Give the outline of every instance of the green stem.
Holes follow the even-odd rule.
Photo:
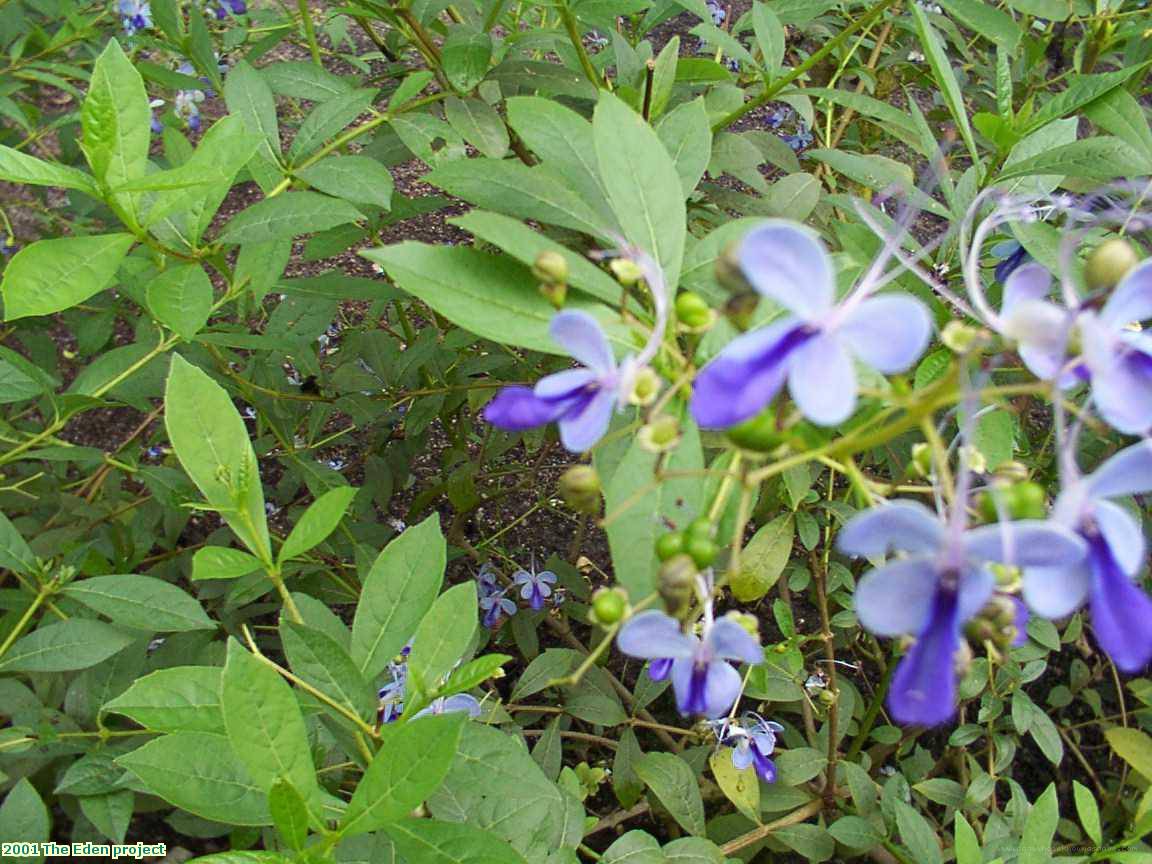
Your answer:
[[[301,21],[309,47],[313,62],[317,66],[321,66],[321,56],[314,25],[308,4],[308,0],[298,0],[298,10],[301,17]]]
[[[583,71],[588,78],[599,90],[603,85],[601,79],[590,59],[579,32],[577,21],[566,0],[562,0],[558,7],[563,25],[576,52]]]
[[[46,600],[49,595],[48,591],[42,588],[38,593],[28,608],[18,621],[13,629],[6,637],[0,647],[0,657],[2,657],[16,640],[32,618],[39,607]]]
[[[894,672],[896,664],[890,661],[884,673],[880,684],[867,709],[857,734],[844,756],[844,760],[850,762],[855,761],[872,730],[888,692]]]

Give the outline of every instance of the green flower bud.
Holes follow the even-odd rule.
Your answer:
[[[1114,287],[1140,261],[1138,254],[1128,241],[1120,238],[1113,238],[1103,242],[1090,253],[1085,265],[1084,275],[1089,289],[1100,290]]]
[[[690,536],[685,545],[685,550],[691,557],[698,567],[705,568],[711,565],[715,560],[719,551],[717,544],[709,538]]]
[[[966,464],[971,471],[977,474],[982,474],[986,473],[988,467],[986,458],[983,452],[973,445],[964,445],[959,449],[961,454],[966,460]]]
[[[596,589],[592,597],[592,604],[591,615],[593,622],[607,627],[615,624],[623,619],[629,608],[627,593],[618,587]]]
[[[624,258],[618,258],[611,261],[609,266],[620,285],[629,286],[637,284],[643,277],[643,272],[639,265],[630,259]]]
[[[675,306],[677,319],[686,327],[694,331],[702,331],[711,326],[715,319],[715,313],[699,295],[690,291],[680,292],[676,299]]]
[[[752,418],[728,429],[726,434],[731,442],[744,449],[762,453],[769,452],[780,446],[784,440],[784,436],[778,429],[775,411],[769,408]]]
[[[833,704],[837,701],[837,694],[828,689],[824,689],[818,692],[818,700],[822,703],[829,706]]]
[[[1015,460],[1011,460],[1001,464],[995,471],[996,478],[1011,482],[1027,481],[1029,472],[1027,466],[1020,462]]]
[[[920,476],[927,477],[931,475],[932,471],[932,453],[930,445],[923,442],[913,444],[912,453],[912,465],[914,469]]]
[[[655,550],[658,558],[662,561],[666,561],[675,556],[681,554],[685,551],[686,538],[682,532],[669,532],[658,537],[655,546]]]
[[[656,418],[641,428],[637,434],[637,441],[642,448],[653,453],[664,452],[675,448],[680,440],[681,434],[679,420],[669,415],[663,415]]]
[[[706,517],[702,516],[695,519],[688,525],[685,531],[686,537],[690,539],[711,539],[713,534],[713,526],[711,521]]]
[[[565,283],[558,283],[542,282],[538,287],[540,294],[555,308],[559,310],[564,306],[566,299],[568,287]]]
[[[532,274],[542,282],[556,284],[564,284],[568,282],[569,270],[567,260],[561,253],[547,249],[538,254],[532,266]]]
[[[941,342],[952,351],[957,354],[967,353],[977,342],[981,336],[981,329],[957,320],[947,322],[941,333]]]
[[[660,392],[662,380],[655,370],[647,366],[643,366],[635,371],[632,384],[632,389],[628,400],[635,405],[645,406],[653,403]]]
[[[578,465],[569,469],[561,476],[558,486],[561,497],[567,505],[577,512],[594,515],[600,511],[602,485],[597,470],[589,465]]]
[[[686,554],[678,554],[663,563],[658,573],[658,591],[665,605],[667,612],[674,617],[679,617],[688,611],[695,592],[698,569],[692,558]]]

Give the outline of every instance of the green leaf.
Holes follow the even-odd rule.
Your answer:
[[[250,169],[261,188],[267,191],[278,182],[282,175],[279,165],[281,148],[274,94],[262,75],[245,61],[241,61],[230,69],[224,85],[223,92],[229,112],[239,116],[249,132],[258,136],[263,143],[250,163]]]
[[[6,146],[0,145],[0,180],[20,184],[46,186],[78,190],[94,197],[99,195],[95,182],[90,175],[69,166],[43,160]]]
[[[730,582],[734,597],[741,602],[753,602],[764,597],[778,581],[790,558],[794,540],[794,519],[791,513],[785,513],[758,529],[743,551],[740,560],[740,572],[731,576]]]
[[[295,171],[296,176],[321,192],[353,202],[376,206],[386,210],[390,209],[394,185],[392,175],[383,164],[367,156],[353,155],[349,156],[330,156],[308,167]]]
[[[224,734],[224,725],[219,696],[221,669],[217,667],[184,666],[161,669],[136,680],[125,692],[103,705],[101,711],[125,715],[144,727],[159,732],[200,732]]]
[[[629,445],[618,465],[607,464],[607,452],[602,446],[593,453],[594,463],[602,476],[610,477],[605,490],[607,533],[618,583],[627,589],[634,603],[654,591],[659,564],[654,548],[657,535],[664,533],[661,518],[683,527],[703,508],[703,486],[691,476],[670,478],[659,484],[652,484],[651,479],[657,457],[634,440]],[[699,432],[694,423],[687,419],[683,422],[681,443],[665,460],[665,468],[673,472],[691,472],[703,470],[704,464]],[[636,493],[642,489],[647,490],[637,501]]]
[[[1054,722],[1046,712],[1037,709],[1033,715],[1032,723],[1029,733],[1048,760],[1054,765],[1059,765],[1063,758],[1064,752],[1063,743]]]
[[[785,53],[785,31],[778,17],[765,2],[756,2],[752,10],[754,31],[763,62],[763,66],[770,80],[776,78],[780,73]]]
[[[525,860],[508,844],[491,833],[466,825],[422,819],[410,819],[389,824],[385,830],[405,860],[422,864],[526,864]]]
[[[1152,171],[1152,159],[1121,139],[1109,136],[1102,136],[1078,140],[1062,146],[1052,148],[1001,172],[998,181],[1034,175],[1051,175],[1070,176],[1093,180],[1102,180],[1146,174]]]
[[[525,267],[508,257],[491,255],[472,248],[453,246],[437,246],[414,242],[404,242],[396,245],[361,251],[362,256],[381,265],[392,279],[402,288],[423,301],[457,325],[479,336],[503,343],[551,354],[566,353],[548,336],[548,329],[556,310],[539,292],[537,281]],[[584,309],[605,322],[615,317],[604,305],[573,299],[567,304],[568,308]]]
[[[18,530],[4,514],[0,511],[0,567],[24,574],[32,572],[36,566],[36,557]]]
[[[1073,781],[1073,788],[1075,805],[1080,822],[1089,838],[1099,847],[1103,845],[1103,838],[1100,817],[1099,807],[1092,792],[1077,781]]]
[[[283,620],[280,627],[283,646],[292,671],[304,681],[322,692],[367,722],[372,717],[376,704],[371,687],[344,648],[331,636],[317,629],[290,621]]]
[[[658,841],[644,830],[631,830],[616,839],[603,854],[600,864],[666,864],[666,859]]]
[[[104,289],[113,279],[122,261],[135,241],[131,234],[115,234],[57,238],[38,241],[22,249],[13,256],[5,269],[0,287],[4,302],[5,320],[11,321],[22,317],[47,315],[67,309],[80,303]]]
[[[341,831],[346,836],[376,830],[404,818],[440,787],[451,766],[467,715],[459,712],[422,717],[388,729],[381,746],[358,785],[342,822]]]
[[[942,6],[962,24],[1007,51],[1014,52],[1022,36],[1021,29],[1010,15],[993,5],[977,0],[942,0]]]
[[[737,769],[733,763],[732,758],[734,751],[728,748],[721,748],[713,753],[709,759],[709,763],[716,781],[727,798],[736,806],[739,811],[753,821],[759,821],[760,811],[760,781],[753,766],[749,765],[743,770]]]
[[[231,825],[268,825],[271,821],[263,788],[255,783],[234,754],[227,738],[221,735],[198,732],[178,732],[158,737],[116,760],[117,764],[135,774],[151,792],[178,807],[203,818]]]
[[[165,424],[171,443],[182,466],[212,507],[219,509],[224,519],[248,548],[264,560],[271,560],[263,493],[257,462],[245,425],[226,391],[205,373],[178,355],[173,355],[165,392]]]
[[[1040,106],[1028,121],[1025,131],[1029,133],[1053,120],[1075,114],[1081,108],[1122,86],[1135,74],[1148,68],[1146,63],[1130,65],[1118,70],[1094,75],[1082,75],[1073,77],[1065,89]]]
[[[1054,121],[1017,142],[1012,148],[1004,162],[1001,171],[1006,172],[1043,154],[1056,147],[1074,142],[1077,138],[1078,120],[1071,118],[1066,120]],[[1052,175],[1034,175],[1017,178],[1002,184],[1006,193],[1024,196],[1039,196],[1054,190],[1064,178],[1060,173]]]
[[[105,837],[117,844],[123,844],[135,807],[135,795],[133,791],[124,789],[105,794],[79,797],[78,802],[82,813]]]
[[[47,391],[44,381],[0,356],[0,404],[9,404],[34,398]]]
[[[655,752],[646,754],[636,762],[635,771],[679,824],[692,835],[703,836],[705,832],[704,808],[698,783],[692,770],[685,761],[672,753]]]
[[[661,116],[671,97],[676,80],[676,72],[681,44],[679,36],[674,36],[663,48],[655,60],[650,93],[648,117],[653,120]]]
[[[805,155],[828,165],[839,173],[875,191],[883,191],[891,187],[900,188],[916,206],[945,218],[949,215],[947,209],[915,187],[912,170],[905,164],[881,155],[852,153],[847,151],[818,149],[810,151]]]
[[[309,823],[309,814],[304,800],[297,789],[285,777],[279,777],[273,784],[268,794],[268,804],[273,823],[283,839],[291,849],[299,851],[304,848],[307,839]]]
[[[828,832],[837,842],[856,852],[866,852],[876,846],[883,840],[883,836],[871,822],[858,816],[849,815],[842,817],[828,827]]]
[[[1105,736],[1113,751],[1146,779],[1152,780],[1152,737],[1140,730],[1122,727],[1115,727],[1106,731]]]
[[[492,40],[488,33],[474,31],[464,26],[454,26],[449,28],[448,36],[441,49],[444,70],[450,84],[460,92],[469,92],[486,76],[493,49]]]
[[[13,841],[32,844],[43,843],[49,841],[50,821],[49,813],[39,794],[27,778],[20,778],[8,792],[0,806],[0,837],[9,842]],[[43,855],[24,857],[5,855],[5,862],[31,862],[43,860]]]
[[[675,164],[653,129],[635,112],[616,97],[603,91],[594,113],[593,133],[599,170],[615,214],[626,239],[654,258],[664,271],[665,288],[670,294],[678,283],[686,235],[686,215],[681,182]]]
[[[1005,410],[994,410],[980,416],[975,425],[973,443],[986,459],[988,471],[994,471],[1002,464],[1012,459],[1015,445],[1015,428],[1014,415]]]
[[[475,659],[453,670],[443,685],[438,690],[439,695],[446,696],[472,689],[495,675],[503,665],[513,660],[510,655],[500,654],[489,654]]]
[[[905,802],[897,800],[895,804],[896,821],[902,842],[911,852],[914,860],[920,864],[942,864],[943,858],[936,834],[925,818]]]
[[[493,107],[478,98],[460,99],[451,95],[444,103],[445,115],[447,120],[465,140],[485,156],[498,159],[507,155],[510,140],[503,120]]]
[[[387,546],[376,559],[365,579],[352,626],[351,655],[367,679],[374,679],[393,659],[414,634],[420,622],[437,597],[443,580],[447,551],[438,516],[434,513],[418,525],[409,528]]]
[[[359,490],[354,487],[338,487],[328,491],[315,500],[299,519],[281,548],[278,560],[282,562],[298,557],[325,540],[338,526],[343,518],[347,508]]]
[[[437,598],[430,609],[423,617],[416,631],[408,661],[409,670],[408,679],[409,686],[414,684],[426,693],[432,692],[460,659],[471,644],[478,625],[478,604],[476,583],[470,580],[449,589]]]
[[[285,193],[259,202],[233,217],[224,228],[220,240],[225,243],[260,243],[293,238],[302,234],[321,232],[337,226],[362,220],[363,214],[346,201],[307,191]]]
[[[809,747],[800,747],[781,751],[774,757],[777,769],[777,783],[786,786],[798,786],[816,777],[827,766],[827,756],[823,751]]]
[[[821,826],[813,824],[798,824],[784,827],[773,833],[775,837],[790,848],[804,856],[808,861],[819,862],[829,860],[835,852],[835,842],[827,830]]]
[[[975,832],[962,813],[956,813],[955,818],[954,846],[956,854],[956,864],[983,864],[983,858],[979,840]]]
[[[43,626],[15,642],[0,661],[0,671],[15,672],[64,672],[90,668],[113,656],[133,641],[134,636],[111,625],[98,621],[73,617]]]
[[[138,575],[109,575],[93,577],[70,583],[61,592],[111,619],[114,623],[148,632],[174,632],[215,628],[215,623],[208,617],[199,603],[191,596],[179,588],[158,578]]]
[[[116,187],[143,175],[147,169],[151,130],[151,113],[143,80],[116,40],[112,38],[97,59],[92,71],[88,92],[81,108],[82,148],[96,179],[108,187]],[[136,219],[137,197],[132,194],[115,195],[116,201],[131,221]]]
[[[212,285],[207,275],[198,263],[172,266],[148,282],[146,293],[149,308],[156,318],[186,340],[191,340],[205,325],[211,312],[213,297]]]
[[[1035,802],[1026,820],[1021,838],[1018,864],[1046,864],[1052,860],[1051,846],[1060,816],[1059,807],[1055,784],[1050,784]]]
[[[947,50],[942,39],[930,23],[926,12],[921,7],[914,5],[911,10],[915,19],[915,24],[924,53],[939,87],[944,101],[956,124],[960,135],[966,146],[973,161],[977,165],[981,164],[980,156],[973,137],[963,96],[951,65]]]
[[[1152,130],[1137,99],[1123,87],[1118,87],[1084,106],[1084,113],[1091,122],[1105,131],[1122,139],[1146,157],[1152,160]]]
[[[663,117],[656,129],[659,138],[672,159],[681,181],[681,190],[684,197],[691,196],[707,168],[712,154],[712,131],[703,97],[680,105]]]
[[[332,97],[317,105],[305,119],[293,139],[288,152],[289,162],[296,163],[327,140],[335,136],[370,107],[373,101],[376,91],[370,88],[363,88],[354,90]]]
[[[220,703],[228,738],[238,759],[245,767],[257,786],[266,792],[279,776],[287,779],[309,801],[318,791],[307,733],[297,700],[291,688],[276,671],[252,655],[234,639],[228,641],[227,658],[221,678]]]
[[[191,580],[228,579],[237,578],[259,570],[263,566],[257,558],[243,551],[226,547],[207,546],[199,549],[193,554]]]
[[[310,62],[301,61],[293,62],[278,61],[262,68],[259,73],[275,94],[296,99],[302,99],[319,102],[348,92],[352,87],[349,81]]]
[[[521,674],[512,692],[511,701],[519,702],[545,689],[552,680],[568,675],[580,661],[580,654],[573,649],[559,648],[549,648],[532,660]]]

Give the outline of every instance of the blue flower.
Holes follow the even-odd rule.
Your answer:
[[[546,599],[552,595],[553,591],[551,586],[557,582],[557,575],[551,571],[543,571],[536,573],[533,566],[531,571],[523,570],[517,571],[513,576],[514,584],[520,586],[520,596],[529,602],[529,606],[535,611],[540,611],[543,607]]]
[[[1039,378],[1046,380],[1057,379],[1062,386],[1071,386],[1083,377],[1082,365],[1068,367],[1065,359],[1068,336],[1073,317],[1067,310],[1048,300],[1052,283],[1051,274],[1042,266],[1036,263],[1026,263],[1014,269],[1006,279],[999,317],[990,323],[1003,335],[1017,342],[1019,355],[1028,369]]]
[[[441,697],[434,700],[428,706],[414,714],[412,719],[432,715],[440,715],[446,713],[465,712],[471,717],[477,717],[481,712],[480,702],[474,697],[468,694],[457,694],[449,697]]]
[[[838,547],[851,555],[875,558],[898,549],[906,554],[864,574],[855,592],[855,610],[861,625],[874,634],[892,637],[912,634],[917,640],[899,665],[892,680],[888,705],[898,723],[932,726],[948,720],[955,711],[956,693],[955,657],[963,625],[980,612],[994,592],[995,578],[986,563],[999,562],[1025,567],[1048,567],[1081,561],[1086,550],[1083,541],[1073,532],[1054,523],[1030,520],[994,524],[966,530],[962,506],[951,524],[946,524],[923,505],[909,501],[897,501],[860,513],[847,523],[838,538]]]
[[[1030,256],[1026,249],[1017,241],[1005,241],[994,246],[991,252],[994,257],[1000,259],[994,270],[995,280],[1001,283],[1005,283],[1009,276],[1020,266],[1030,260]]]
[[[138,32],[152,27],[152,15],[149,2],[145,0],[119,0],[119,11],[123,28],[127,36],[133,36]]]
[[[1145,564],[1146,546],[1140,523],[1112,498],[1152,492],[1152,442],[1146,440],[1126,448],[1104,462],[1094,473],[1069,481],[1053,507],[1053,519],[1079,535],[1087,545],[1087,555],[1081,561],[1065,561],[1024,569],[1023,596],[1034,613],[1049,618],[1059,618],[1069,614],[1087,600],[1097,641],[1120,669],[1133,674],[1152,662],[1152,599],[1133,581]]]
[[[0,256],[8,256],[18,251],[18,247],[15,241],[15,238],[11,236],[6,236],[2,239],[0,239]]]
[[[707,0],[707,5],[711,15],[714,25],[719,26],[726,20],[726,13],[724,9],[717,0]]]
[[[733,766],[738,770],[744,770],[751,766],[765,783],[774,783],[777,775],[775,764],[770,757],[775,750],[776,735],[785,731],[780,724],[765,720],[758,715],[750,713],[743,718],[743,722],[724,723],[719,733],[722,744],[733,747],[731,757]]]
[[[405,646],[400,657],[395,661],[391,662],[386,670],[392,679],[378,690],[379,706],[377,716],[378,725],[392,723],[402,715],[407,676],[407,666],[405,660],[411,647]]]
[[[928,343],[933,322],[925,305],[910,296],[892,294],[870,297],[870,285],[861,283],[850,298],[835,304],[835,277],[831,258],[818,238],[798,224],[772,219],[746,236],[739,249],[740,267],[756,291],[788,310],[792,315],[732,340],[697,376],[690,409],[700,427],[726,428],[751,418],[771,402],[787,381],[789,392],[800,411],[815,424],[833,427],[847,419],[855,409],[858,389],[853,357],[886,374],[905,371],[920,357]]]
[[[737,622],[728,618],[710,621],[710,608],[706,613],[702,637],[683,633],[679,622],[665,613],[653,610],[642,612],[627,621],[616,639],[621,651],[634,657],[656,661],[671,661],[666,667],[670,673],[679,712],[683,715],[702,715],[713,719],[726,714],[736,701],[741,691],[741,676],[728,660],[756,663],[763,661],[763,652],[757,640]]]
[[[518,610],[515,603],[506,597],[504,590],[494,594],[480,598],[479,605],[483,611],[482,622],[485,627],[491,630],[498,629],[504,618],[514,616]]]
[[[512,386],[503,388],[484,409],[483,416],[492,425],[508,431],[522,431],[552,422],[558,422],[562,444],[571,452],[581,452],[590,448],[605,434],[618,399],[619,371],[605,334],[594,318],[586,312],[570,310],[558,313],[552,320],[549,330],[550,337],[584,365],[543,377],[534,387]]]
[[[802,122],[794,134],[786,134],[779,137],[793,150],[797,152],[811,146],[814,140],[812,132]]]
[[[215,0],[215,4],[210,0],[206,4],[206,8],[219,20],[223,20],[229,16],[229,14],[238,16],[247,13],[247,8],[245,0]]]

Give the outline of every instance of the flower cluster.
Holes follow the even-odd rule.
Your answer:
[[[726,718],[710,722],[720,745],[731,747],[731,761],[736,769],[742,771],[752,767],[761,780],[767,783],[774,783],[777,775],[775,763],[770,758],[775,751],[777,736],[785,730],[779,723],[763,719],[760,715],[750,712],[737,719]]]
[[[152,13],[148,0],[119,0],[118,7],[122,26],[127,36],[133,36],[140,31],[152,28]]]
[[[514,600],[507,596],[510,590],[517,590],[521,599],[525,600],[532,611],[542,611],[549,601],[553,607],[561,606],[565,594],[562,589],[554,588],[559,578],[551,570],[536,571],[534,565],[529,569],[519,569],[512,575],[512,585],[501,587],[497,573],[491,563],[485,563],[477,574],[479,605],[482,612],[482,624],[490,630],[497,630],[504,621],[517,613],[519,608]]]
[[[410,642],[389,665],[386,672],[390,679],[378,692],[379,705],[377,715],[377,725],[393,723],[403,715],[408,670],[407,659],[411,650]],[[471,717],[477,717],[481,712],[480,702],[472,695],[465,693],[460,693],[449,696],[436,698],[428,705],[413,715],[413,719],[425,716],[456,712],[465,712]]]

